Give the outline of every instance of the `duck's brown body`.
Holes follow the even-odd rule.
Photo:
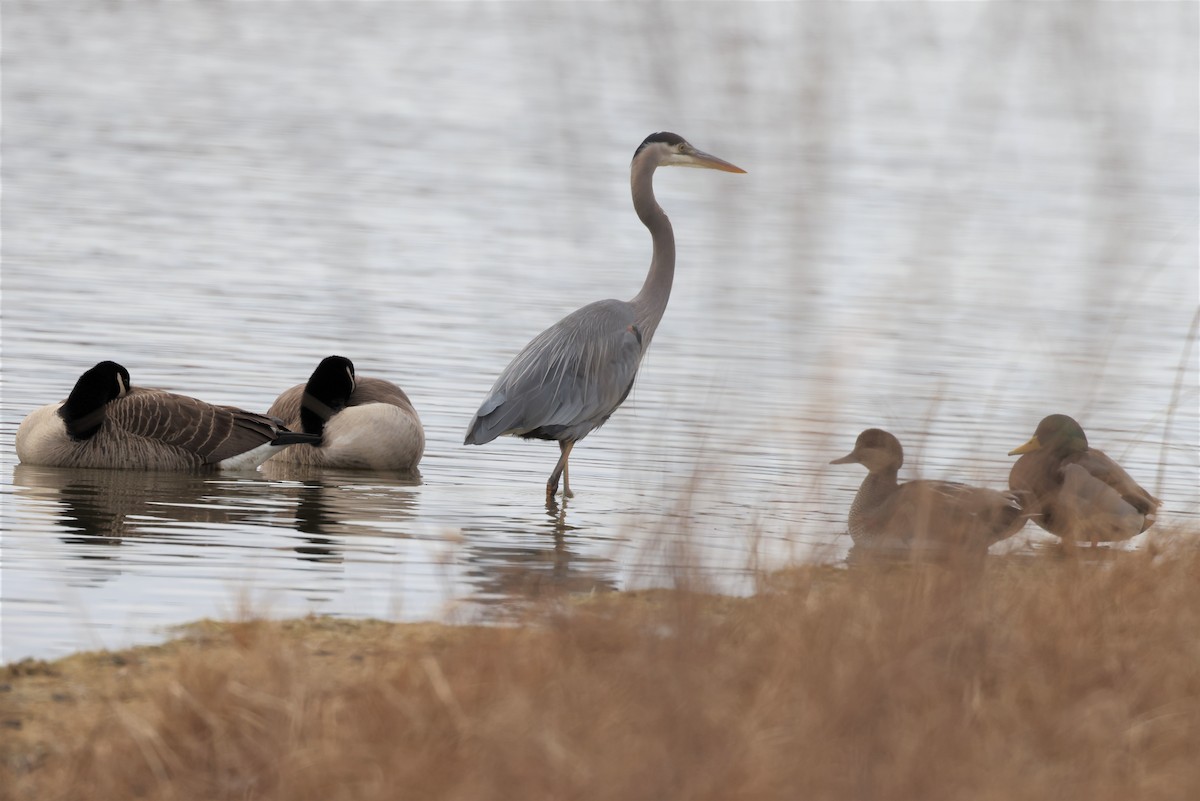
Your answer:
[[[1015,494],[953,482],[920,480],[898,483],[896,473],[872,473],[865,479],[851,506],[848,522],[849,533],[856,544],[877,544],[903,547],[924,544],[985,549],[992,544],[1012,536],[1023,527],[1028,516]]]

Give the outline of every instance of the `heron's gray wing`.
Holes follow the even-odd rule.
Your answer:
[[[106,416],[110,424],[129,434],[157,442],[192,453],[204,464],[214,464],[275,440],[279,430],[270,418],[232,407],[212,405],[194,398],[152,389],[136,388],[108,405]]]
[[[626,397],[632,385],[642,354],[642,337],[635,326],[633,308],[626,302],[606,299],[581,308],[537,336],[512,361],[498,379],[467,430],[466,444],[483,444],[503,434],[523,435],[542,430],[553,438],[560,432],[564,438],[578,439],[605,421]]]

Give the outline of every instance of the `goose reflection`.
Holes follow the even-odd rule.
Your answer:
[[[302,465],[271,462],[263,466],[263,474],[273,481],[279,492],[296,500],[293,525],[304,542],[294,548],[300,557],[315,561],[341,562],[344,539],[367,535],[411,537],[408,526],[416,514],[418,493],[412,490],[422,484],[419,471],[340,471]]]
[[[213,527],[244,524],[249,521],[260,522],[270,510],[262,505],[262,493],[268,482],[256,476],[225,478],[191,473],[59,468],[19,464],[14,467],[13,479],[19,514],[49,516],[56,527],[66,531],[63,541],[71,544],[118,545],[130,538],[175,533],[185,527],[192,533]]]
[[[168,541],[201,547],[219,545],[228,531],[267,524],[277,505],[264,501],[265,480],[255,475],[233,478],[189,473],[61,468],[19,464],[13,467],[13,517],[29,521],[30,526],[57,533],[60,541],[69,547],[65,570],[88,584],[102,584],[122,574],[125,560],[136,557],[115,546],[136,542]]]
[[[15,517],[47,520],[49,529],[62,532],[60,541],[76,547],[71,556],[86,560],[119,560],[120,553],[112,548],[132,541],[168,538],[175,542],[197,546],[226,545],[255,528],[294,528],[301,536],[293,548],[300,559],[340,563],[346,536],[386,533],[405,535],[404,526],[415,510],[415,494],[409,489],[419,483],[419,476],[323,472],[310,468],[273,469],[269,472],[232,477],[190,473],[56,468],[19,464],[14,466]]]

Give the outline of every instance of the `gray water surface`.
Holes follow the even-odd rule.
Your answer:
[[[490,620],[531,596],[666,584],[683,568],[701,567],[716,590],[750,592],[755,569],[846,556],[845,516],[862,468],[826,465],[870,425],[891,429],[907,447],[903,474],[1004,486],[1011,457],[1045,413],[1068,412],[1166,506],[1158,525],[1197,528],[1200,427],[1196,350],[1187,351],[1198,306],[1197,9],[1194,4],[453,4],[333,3],[3,4],[3,395],[0,403],[3,659],[154,640],[165,626],[205,616],[324,614]],[[420,476],[276,471],[207,477],[14,466],[13,432],[30,409],[64,397],[82,370],[105,358],[125,363],[136,382],[261,411],[332,352],[406,388],[429,433]],[[626,406],[573,452],[571,502],[546,509],[543,484],[558,454],[554,444],[503,440],[478,449],[461,446],[467,424],[498,372],[531,336],[582,304],[638,291],[651,246],[629,203],[628,161],[645,135],[664,128],[748,170],[747,175],[661,169],[655,188],[676,229],[679,263],[671,303]],[[1030,526],[1009,548],[1032,549],[1048,540]]]

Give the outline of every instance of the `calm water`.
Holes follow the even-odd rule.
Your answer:
[[[491,616],[534,594],[653,585],[698,564],[722,591],[749,591],[753,568],[845,556],[844,516],[862,468],[827,466],[868,425],[890,428],[907,447],[906,474],[1003,485],[1013,449],[1047,412],[1069,412],[1166,505],[1161,525],[1197,524],[1200,429],[1196,349],[1185,355],[1197,303],[1197,7],[1192,4],[665,4],[4,4],[3,395],[0,407],[3,659],[155,639],[168,624],[251,609],[281,616],[312,612],[406,619]],[[330,352],[352,357],[361,373],[397,380],[415,401],[429,432],[420,479],[382,474],[147,475],[14,466],[13,433],[28,410],[66,395],[81,370],[104,358],[124,362],[138,382],[261,411]],[[655,187],[676,228],[680,261],[672,301],[628,403],[572,457],[573,501],[548,511],[542,487],[558,451],[552,444],[504,440],[479,449],[460,446],[467,423],[501,367],[535,333],[586,301],[635,294],[649,261],[649,239],[629,205],[627,164],[638,142],[655,129],[675,130],[749,174],[660,170]],[[1012,548],[1046,541],[1029,527]]]

